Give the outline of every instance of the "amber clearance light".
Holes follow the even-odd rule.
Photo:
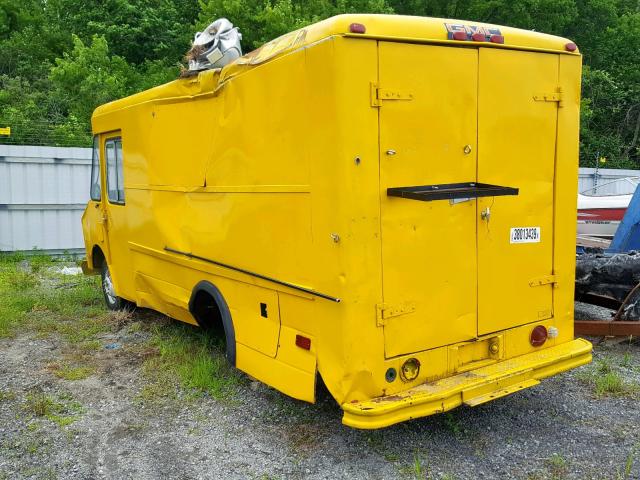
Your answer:
[[[402,380],[407,381],[411,381],[417,378],[419,373],[420,367],[420,363],[418,359],[414,358],[410,358],[404,362],[400,370]]]

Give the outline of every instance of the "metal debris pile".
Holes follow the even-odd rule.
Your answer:
[[[232,23],[224,17],[213,22],[205,30],[196,33],[191,48],[186,56],[189,65],[188,72],[198,72],[203,70],[221,68],[229,63],[242,56],[241,43],[242,36],[237,27],[234,27]]]
[[[576,266],[576,299],[582,301],[618,310],[616,317],[621,320],[640,320],[640,258],[640,252],[632,251],[628,253],[609,255],[598,253],[585,254],[578,256]]]

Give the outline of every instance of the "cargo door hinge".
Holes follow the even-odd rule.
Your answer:
[[[399,316],[415,312],[416,308],[413,303],[405,303],[396,305],[380,304],[376,305],[376,314],[377,320],[376,322],[377,326],[383,326],[388,319],[390,318]]]
[[[371,107],[378,107],[382,106],[382,101],[387,101],[400,100],[409,101],[413,99],[413,94],[405,91],[395,90],[380,88],[377,83],[371,81]]]
[[[557,103],[558,107],[562,107],[563,95],[562,91],[559,87],[556,92],[543,93],[535,94],[533,97],[535,101],[544,102],[548,102]]]

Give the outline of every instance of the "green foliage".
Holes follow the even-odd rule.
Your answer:
[[[109,48],[105,37],[95,35],[92,39],[90,45],[85,45],[78,36],[73,35],[74,49],[69,53],[64,53],[63,58],[56,59],[56,65],[51,69],[50,78],[56,94],[64,103],[70,117],[88,119],[93,111],[99,105],[124,96],[131,90],[135,80],[135,70],[121,57],[109,54]]]
[[[65,427],[76,421],[84,411],[83,406],[69,395],[65,394],[54,396],[46,394],[42,392],[35,392],[27,395],[23,408],[26,413],[39,417],[43,417],[55,423],[60,427]]]
[[[159,356],[149,359],[145,365],[147,371],[153,372],[152,377],[155,381],[150,383],[150,389],[143,393],[143,400],[151,401],[156,397],[165,397],[175,390],[172,384],[173,376],[180,385],[192,391],[194,395],[207,394],[218,399],[230,398],[240,382],[240,378],[229,365],[223,354],[219,339],[211,333],[182,324],[174,323],[166,326],[159,326],[155,328],[153,342],[158,350]],[[163,371],[167,377],[157,377],[157,371]]]
[[[11,125],[13,142],[59,145],[90,145],[90,115],[97,105],[174,79],[193,34],[216,18],[228,17],[243,33],[243,50],[249,51],[280,35],[339,13],[359,12],[392,13],[465,19],[507,25],[565,36],[577,42],[584,56],[583,93],[581,128],[581,165],[592,167],[600,156],[607,159],[606,167],[638,168],[640,161],[640,40],[640,7],[636,1],[620,0],[0,0],[0,126]]]
[[[385,0],[338,0],[334,1],[318,0],[274,0],[199,0],[200,10],[197,26],[201,29],[205,27],[215,18],[226,17],[239,27],[243,37],[243,49],[247,51],[257,48],[264,43],[291,31],[340,13],[392,13],[393,11]]]

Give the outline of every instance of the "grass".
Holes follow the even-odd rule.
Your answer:
[[[63,379],[71,381],[86,379],[95,372],[95,368],[87,366],[72,366],[66,363],[53,363],[48,365],[48,369],[57,377]]]
[[[206,394],[217,399],[227,399],[233,395],[241,381],[240,375],[229,365],[224,356],[222,346],[217,338],[206,332],[187,325],[172,322],[168,324],[155,326],[152,330],[153,336],[151,342],[159,355],[149,358],[145,363],[145,373],[154,380],[142,393],[142,400],[152,400],[173,395],[175,382],[195,395]]]
[[[16,396],[14,392],[7,390],[0,390],[0,403],[4,401],[9,401],[14,400]]]
[[[399,466],[398,471],[402,477],[413,478],[417,480],[424,480],[432,478],[429,471],[430,470],[428,464],[426,466],[422,458],[421,460],[420,452],[416,451],[413,455],[413,459],[411,463]]]
[[[569,470],[567,460],[561,455],[555,452],[552,456],[547,459],[545,463],[548,469],[552,479],[557,480],[564,479],[567,475]]]
[[[416,478],[424,478],[425,474],[424,472],[424,468],[420,459],[418,455],[416,455],[418,454],[414,455],[413,468],[413,472]]]
[[[67,276],[55,273],[53,269],[57,262],[46,256],[36,256],[26,259],[18,255],[0,254],[0,296],[3,300],[0,305],[0,337],[11,337],[27,328],[36,332],[43,337],[53,333],[62,333],[72,341],[78,341],[90,337],[102,328],[98,316],[104,313],[97,277]]]
[[[618,469],[616,473],[616,480],[626,480],[630,479],[634,462],[635,453],[639,445],[636,445],[627,456],[624,467],[622,469]]]
[[[56,273],[56,265],[67,265],[43,255],[0,254],[0,338],[11,338],[23,333],[41,338],[56,338],[61,340],[62,356],[51,361],[47,368],[55,377],[71,381],[85,379],[99,368],[100,353],[104,348],[102,338],[107,333],[117,333],[126,328],[127,335],[140,333],[140,344],[130,347],[131,354],[138,352],[143,360],[143,370],[146,383],[140,391],[139,400],[152,401],[189,396],[207,395],[217,399],[230,399],[243,378],[226,362],[223,347],[218,339],[204,331],[175,321],[163,321],[160,315],[135,312],[110,312],[105,309],[98,276],[67,276]],[[128,346],[123,346],[121,351],[125,351]]]
[[[604,357],[581,371],[577,376],[578,379],[592,387],[595,395],[598,397],[617,396],[633,396],[640,391],[640,385],[624,379],[618,367],[614,366],[608,358]]]
[[[597,396],[614,395],[620,395],[624,394],[626,390],[626,386],[620,374],[616,372],[611,372],[598,376],[595,379],[595,392]]]
[[[39,392],[35,392],[27,395],[26,399],[23,405],[23,410],[28,413],[37,417],[43,417],[55,423],[62,428],[75,422],[84,411],[82,405],[76,401],[69,395],[61,395],[55,396]]]
[[[462,428],[455,412],[447,412],[442,415],[444,415],[444,424],[447,430],[448,430],[456,436],[462,434]]]

